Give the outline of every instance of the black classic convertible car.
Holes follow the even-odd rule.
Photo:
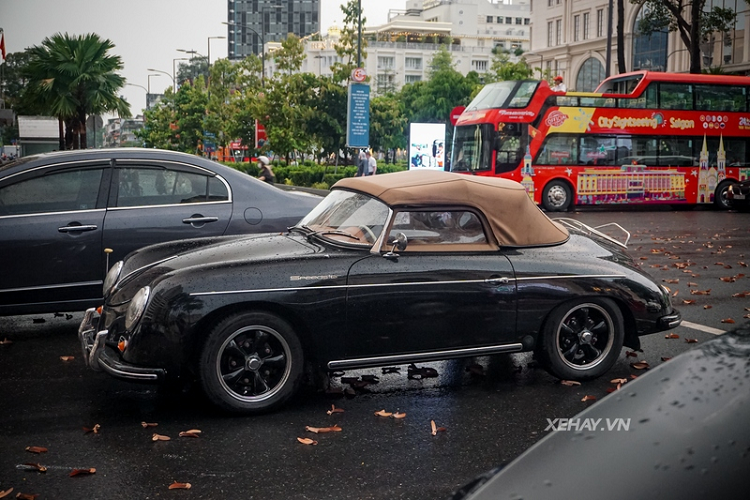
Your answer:
[[[87,310],[78,334],[89,366],[120,378],[147,381],[196,377],[210,401],[229,412],[250,413],[274,409],[293,396],[309,366],[318,372],[535,350],[546,369],[560,378],[582,380],[601,376],[614,364],[624,345],[638,349],[640,336],[676,327],[681,321],[667,291],[638,267],[616,240],[590,227],[564,220],[552,221],[534,205],[521,185],[511,181],[441,172],[405,172],[340,180],[323,201],[287,233],[231,238],[207,238],[160,244],[140,249],[112,267],[104,283],[104,306]]]

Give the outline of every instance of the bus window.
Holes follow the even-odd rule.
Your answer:
[[[500,108],[504,106],[506,102],[512,94],[517,82],[513,81],[505,81],[486,85],[472,101],[467,107],[466,111],[480,110],[485,109]]]
[[[693,110],[693,89],[691,84],[679,83],[662,83],[659,85],[660,95],[660,102],[661,108],[666,109],[689,110]]]
[[[746,101],[744,93],[747,88],[713,85],[695,85],[696,103],[696,110],[719,111],[744,111],[745,107],[744,102]]]
[[[510,108],[524,108],[528,105],[536,90],[539,82],[533,81],[524,81],[518,86],[508,106]]]
[[[538,154],[534,164],[539,165],[571,165],[576,164],[578,157],[578,142],[576,136],[558,135],[552,135],[547,138],[541,150]]]
[[[694,156],[693,145],[694,142],[692,138],[676,137],[664,137],[659,140],[659,157],[658,164],[661,166],[698,166],[698,158]]]
[[[491,169],[491,154],[493,143],[494,132],[492,124],[482,124],[480,125],[458,126],[455,128],[452,152],[451,171],[465,172],[469,171],[473,172]]]
[[[522,160],[525,149],[525,145],[522,139],[521,124],[513,123],[506,124],[499,123],[496,141],[496,160],[495,169],[498,174],[515,170]]]
[[[592,135],[590,136],[581,136],[580,153],[578,163],[581,165],[615,165],[616,145],[616,141],[615,137],[611,137]]]
[[[641,95],[639,98],[623,98],[619,100],[620,107],[625,108],[637,108],[644,109],[649,108],[653,109],[658,107],[658,87],[656,83],[651,83]]]
[[[589,107],[616,107],[617,101],[613,98],[604,98],[598,97],[594,98],[590,97],[580,97],[580,106]]]
[[[643,77],[643,75],[639,74],[625,77],[606,80],[595,90],[595,93],[606,93],[625,94],[629,94],[633,92],[640,81]]]
[[[728,138],[724,138],[724,143],[726,154],[726,161],[728,166],[742,166],[746,168],[750,167],[750,156],[748,156],[748,140],[739,138],[735,139]]]

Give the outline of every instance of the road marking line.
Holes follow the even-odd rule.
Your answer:
[[[680,326],[682,326],[693,329],[716,335],[720,335],[726,333],[726,331],[698,324],[683,320]]]

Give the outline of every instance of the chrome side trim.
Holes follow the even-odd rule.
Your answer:
[[[192,292],[189,296],[203,296],[254,293],[265,293],[284,292],[308,290],[347,289],[389,287],[458,284],[467,284],[484,283],[496,285],[498,280],[497,278],[489,278],[491,279],[473,280],[464,280],[425,282],[397,283],[348,285],[313,286],[307,287],[291,287],[256,289],[230,290],[203,292]],[[624,278],[627,276],[623,275],[576,275],[548,276],[513,278],[501,278],[507,279],[508,283],[533,281],[542,280],[565,279],[596,278]]]
[[[57,215],[76,214],[76,215],[83,214],[102,212],[107,210],[103,208],[98,209],[74,210],[69,211],[55,212],[41,212],[25,214],[16,214],[6,215],[0,216],[0,219],[4,219],[16,217],[19,218],[25,218],[39,216]]]
[[[174,207],[201,207],[209,205],[230,204],[233,202],[230,200],[225,200],[223,201],[197,202],[193,203],[162,204],[154,205],[126,206],[128,207],[109,207],[108,210],[111,211],[123,211],[135,209],[155,208]]]
[[[101,286],[103,283],[102,279],[97,281],[81,282],[73,283],[59,284],[49,285],[30,287],[26,287],[6,289],[0,289],[0,293],[11,292],[34,291],[44,290],[49,289],[54,289],[75,287],[88,286]]]
[[[492,346],[429,352],[408,354],[389,356],[371,357],[329,361],[326,367],[330,370],[337,370],[355,368],[404,364],[414,362],[422,362],[442,360],[452,358],[469,357],[522,351],[524,346],[520,343],[512,343]]]

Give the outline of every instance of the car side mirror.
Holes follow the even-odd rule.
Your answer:
[[[408,242],[407,236],[403,233],[398,233],[395,239],[388,242],[393,244],[392,249],[383,256],[386,258],[396,258],[400,256],[394,252],[397,250],[401,251],[405,250],[407,246]]]

